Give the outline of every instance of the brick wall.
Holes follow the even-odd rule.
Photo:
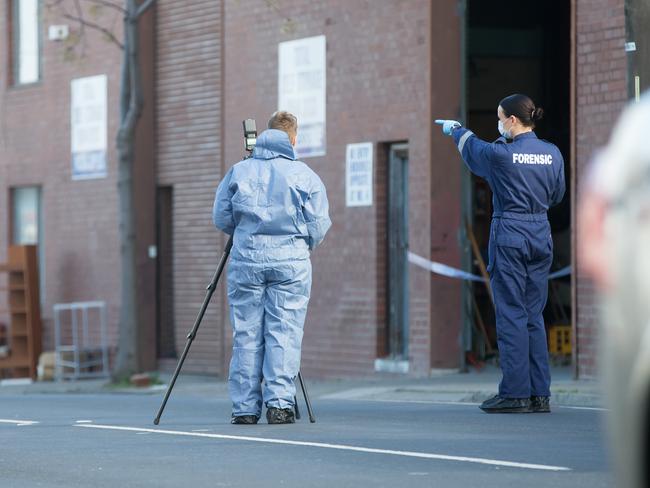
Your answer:
[[[595,150],[607,142],[610,132],[627,98],[626,72],[627,68],[626,54],[624,50],[625,34],[624,0],[577,0],[576,19],[576,135],[575,147],[576,151],[577,198],[579,198],[580,178]],[[588,279],[578,271],[575,279],[577,372],[580,377],[591,377],[595,375],[597,363],[598,303],[594,288]]]
[[[223,165],[221,152],[222,68],[222,2],[215,0],[158,0],[157,5],[157,46],[156,73],[157,109],[157,185],[172,187],[174,310],[176,349],[180,353],[186,341],[185,337],[195,319],[205,295],[205,287],[210,281],[225,242],[213,227],[211,221],[211,210],[216,187],[222,175]],[[187,371],[222,374],[225,357],[224,351],[223,282],[212,300],[186,362]]]
[[[210,212],[215,188],[226,169],[242,156],[241,119],[255,117],[260,127],[277,107],[277,49],[280,41],[325,34],[327,38],[327,156],[307,160],[327,184],[334,224],[322,248],[314,254],[314,284],[305,337],[304,370],[311,375],[343,376],[372,374],[374,361],[386,347],[381,340],[386,319],[386,180],[385,155],[391,142],[409,142],[409,241],[412,252],[455,266],[460,263],[457,239],[459,216],[460,162],[452,142],[432,130],[432,116],[459,116],[460,63],[456,2],[433,2],[426,0],[376,0],[309,2],[282,0],[279,13],[262,0],[158,0],[156,10],[155,89],[156,186],[172,187],[174,322],[176,348],[179,353],[200,306],[225,240],[211,225]],[[44,41],[44,82],[33,86],[8,90],[3,82],[3,119],[0,191],[7,195],[9,185],[39,184],[43,186],[46,256],[45,345],[52,346],[51,305],[55,302],[98,298],[108,300],[111,341],[115,345],[119,312],[119,246],[114,138],[117,117],[120,52],[91,32],[84,62],[63,63],[60,46]],[[431,367],[449,367],[458,365],[458,336],[460,328],[460,289],[457,283],[412,266],[409,270],[410,305],[410,373],[426,375]],[[109,80],[109,178],[83,182],[70,181],[69,84],[71,78],[107,72]],[[224,374],[230,355],[230,334],[223,282],[214,296],[186,364],[187,371]],[[348,209],[345,205],[345,147],[347,143],[374,141],[376,158],[376,199],[374,207]],[[142,269],[154,277],[150,262],[142,257],[152,233],[149,227],[137,245]],[[0,239],[7,243],[7,197],[0,196]],[[138,218],[145,219],[152,206],[146,172],[139,176],[148,193]],[[295,31],[284,30],[286,14],[293,18]],[[140,299],[153,300],[150,282]],[[436,76],[443,65],[448,75]]]
[[[377,351],[384,348],[377,336],[385,320],[385,271],[381,263],[387,243],[382,238],[386,215],[382,216],[381,182],[375,184],[379,198],[373,207],[351,208],[345,207],[345,148],[348,143],[374,141],[375,152],[384,151],[389,142],[409,141],[409,234],[411,251],[457,265],[458,193],[460,168],[449,140],[436,140],[436,148],[431,147],[431,113],[458,115],[458,93],[451,88],[454,80],[431,83],[432,58],[438,65],[457,67],[457,53],[446,49],[431,53],[432,38],[459,43],[454,2],[402,1],[346,1],[306,2],[290,0],[279,2],[279,14],[259,0],[226,1],[225,112],[224,141],[227,166],[241,158],[241,119],[254,116],[261,127],[277,107],[278,42],[325,34],[327,41],[327,155],[305,160],[321,177],[327,186],[333,225],[323,245],[313,254],[314,281],[304,340],[303,368],[309,375],[336,376],[372,374]],[[439,365],[458,365],[459,290],[450,283],[410,266],[410,366],[412,374],[428,374],[433,346],[438,348]],[[445,17],[445,25],[432,27],[432,11]],[[295,29],[287,33],[283,15],[292,17]],[[432,346],[432,327],[442,340]],[[374,177],[382,176],[381,166]]]
[[[431,228],[430,255],[432,260],[460,268],[461,262],[459,240],[459,229],[461,218],[461,171],[464,165],[455,145],[440,130],[440,126],[434,126],[432,144],[430,149],[431,183],[431,200],[426,204],[430,207]],[[431,1],[431,36],[429,56],[431,62],[429,68],[431,72],[431,115],[426,121],[429,125],[436,118],[462,118],[460,105],[461,91],[461,53],[460,22],[458,16],[458,3],[451,1]],[[430,274],[431,289],[429,297],[430,303],[430,339],[431,344],[430,363],[433,368],[458,367],[460,359],[461,311],[461,282]],[[419,300],[417,307],[427,307],[425,300]],[[425,206],[424,200],[418,204]]]
[[[47,25],[71,23],[51,13],[43,17],[47,20],[42,27],[42,63],[41,82],[17,88],[9,85],[8,74],[7,1],[0,4],[0,32],[2,36],[0,54],[0,231],[0,260],[4,261],[9,240],[9,192],[11,187],[37,185],[41,187],[45,254],[45,295],[42,299],[43,333],[43,350],[51,350],[54,346],[52,308],[53,303],[98,299],[107,301],[110,343],[116,345],[119,310],[119,243],[118,238],[116,176],[117,171],[114,137],[117,119],[120,51],[92,30],[87,30],[85,58],[64,62],[62,44],[47,41]],[[108,174],[106,178],[84,181],[71,181],[70,131],[70,83],[73,78],[104,74],[108,76]],[[120,35],[120,23],[118,18],[116,34]]]

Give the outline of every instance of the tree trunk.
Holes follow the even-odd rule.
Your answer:
[[[138,345],[138,309],[136,299],[135,253],[135,235],[133,197],[133,171],[135,148],[135,129],[142,110],[142,96],[140,76],[140,68],[138,62],[138,18],[136,14],[137,5],[135,0],[126,0],[125,7],[128,13],[124,21],[124,56],[122,65],[120,103],[120,124],[116,141],[118,157],[118,189],[120,204],[119,210],[121,253],[121,309],[119,327],[119,337],[116,363],[113,373],[113,380],[119,380],[139,371]]]

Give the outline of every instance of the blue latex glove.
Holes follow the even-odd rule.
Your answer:
[[[435,121],[436,124],[442,125],[442,130],[444,134],[450,136],[452,133],[453,129],[460,127],[461,127],[461,124],[457,121],[453,120],[437,119]]]

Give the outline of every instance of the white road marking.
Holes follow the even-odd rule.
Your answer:
[[[559,406],[559,408],[568,409],[580,410],[595,411],[601,411],[606,412],[610,410],[611,409],[599,407],[590,407],[570,406]],[[550,406],[553,407],[553,405]]]
[[[419,452],[371,448],[347,445],[300,441],[255,437],[180,431],[131,427],[107,425],[83,424],[75,424],[74,427],[143,433],[141,432],[171,435],[196,437],[275,444],[322,448],[358,452],[390,455],[417,458],[462,462],[523,469],[550,471],[572,471],[567,467],[515,462],[490,459]]]
[[[0,423],[4,423],[13,424],[19,426],[25,426],[37,424],[40,423],[37,421],[25,420],[5,419],[0,419]]]
[[[91,423],[94,421],[90,420],[77,420],[76,423],[79,424],[84,424]]]

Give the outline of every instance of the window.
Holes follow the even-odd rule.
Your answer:
[[[17,245],[38,244],[39,274],[41,301],[43,301],[44,293],[44,252],[42,226],[41,199],[41,192],[40,187],[18,187],[11,190],[12,211],[11,226],[12,233],[11,240],[12,244]]]
[[[18,85],[37,82],[40,78],[40,0],[11,0],[12,14],[12,45],[13,75],[14,83]]]
[[[38,244],[39,232],[39,208],[40,192],[38,187],[13,188],[13,231],[12,242],[17,245],[28,244]]]

